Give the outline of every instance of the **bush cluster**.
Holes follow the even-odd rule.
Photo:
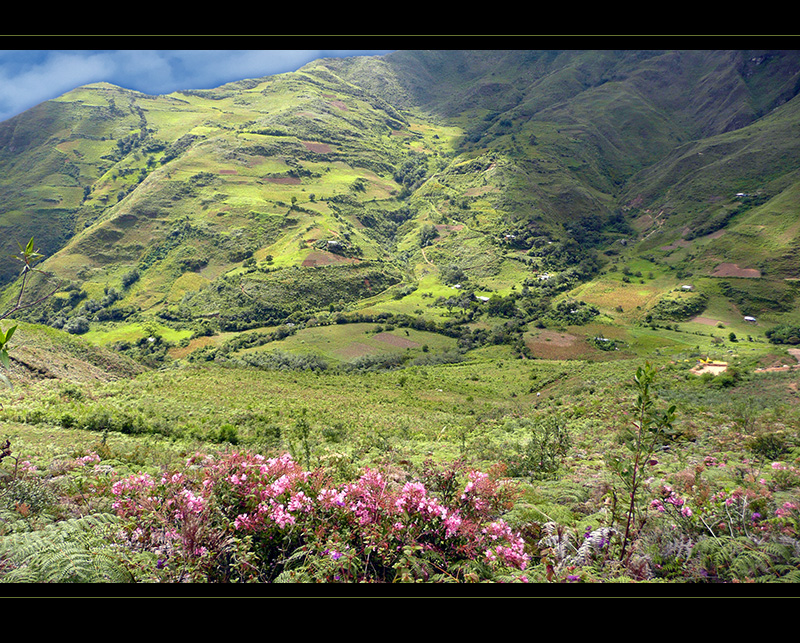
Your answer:
[[[421,481],[396,482],[381,471],[368,469],[353,482],[335,486],[322,470],[306,471],[287,454],[273,459],[245,452],[231,452],[217,456],[195,455],[180,469],[156,477],[141,473],[118,480],[112,487],[115,512],[125,520],[128,543],[154,557],[153,575],[162,581],[355,582],[440,581],[486,580],[501,575],[522,580],[529,559],[522,540],[500,516],[510,506],[516,492],[494,475],[476,471],[465,471],[456,466],[426,469]]]

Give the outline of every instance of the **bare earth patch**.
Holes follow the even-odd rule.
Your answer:
[[[727,371],[728,365],[726,362],[709,362],[707,363],[700,363],[690,370],[693,374],[700,376],[706,373],[710,373],[715,376]]]
[[[720,263],[711,275],[712,277],[732,277],[755,278],[761,277],[760,271],[756,269],[744,268],[740,268],[738,264],[728,263]]]
[[[776,366],[771,366],[760,368],[755,369],[755,372],[774,372],[798,368],[800,367],[800,349],[788,349],[788,353],[794,357],[798,362],[797,364],[783,364]]]
[[[409,348],[418,347],[420,343],[407,339],[403,338],[387,332],[382,332],[375,335],[373,339],[393,346],[403,348]]]
[[[329,145],[321,143],[307,142],[304,141],[303,144],[308,150],[317,153],[328,153],[332,152],[332,148]]]
[[[172,358],[177,359],[185,358],[188,354],[197,349],[210,345],[214,343],[214,337],[204,336],[192,339],[188,345],[184,347],[173,347],[169,349],[168,353]]]
[[[718,320],[701,316],[696,316],[689,321],[693,322],[712,326],[716,326],[721,322]]]
[[[576,336],[566,333],[547,330],[542,330],[525,342],[533,357],[541,359],[575,359],[585,355],[588,349],[587,345]]]
[[[339,263],[355,263],[355,259],[343,257],[335,254],[320,250],[310,252],[302,263],[303,268],[304,267],[324,266]]]

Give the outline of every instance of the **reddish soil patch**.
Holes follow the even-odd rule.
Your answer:
[[[712,326],[716,326],[717,324],[721,323],[720,320],[717,320],[710,318],[698,316],[691,319],[690,321],[698,323]]]
[[[420,346],[417,342],[397,336],[387,332],[382,332],[374,336],[375,340],[397,347],[404,348],[411,348]]]
[[[324,251],[319,250],[310,252],[302,263],[303,268],[304,267],[324,266],[339,263],[354,263],[353,259],[348,258]]]
[[[175,359],[179,359],[183,358],[196,349],[201,348],[214,343],[214,338],[205,336],[207,337],[199,337],[192,340],[190,342],[186,347],[171,347],[168,352],[170,356]]]
[[[337,100],[333,100],[335,101],[331,101],[331,105],[332,105],[343,111],[348,111],[348,108],[344,102]]]
[[[226,169],[228,170],[219,170],[219,174],[226,175],[234,175],[239,174],[237,170]]]
[[[575,359],[585,356],[588,351],[588,346],[576,336],[554,331],[543,330],[525,342],[534,358],[545,359]]]
[[[552,346],[557,346],[561,347],[573,345],[578,339],[576,336],[558,332],[545,330],[538,333],[538,334],[534,339],[542,342],[546,342]]]
[[[327,144],[308,142],[303,142],[303,145],[310,151],[317,153],[328,153],[332,152],[332,148]]]
[[[277,177],[273,178],[267,178],[266,181],[271,183],[282,184],[288,184],[292,185],[301,184],[301,179],[296,177]]]
[[[738,264],[728,263],[720,263],[711,275],[712,277],[732,277],[755,278],[761,277],[760,271],[756,269],[740,268]]]

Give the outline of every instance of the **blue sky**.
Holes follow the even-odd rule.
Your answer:
[[[296,70],[310,61],[325,57],[341,57],[355,55],[382,55],[391,50],[317,49],[250,49],[246,50],[224,49],[131,49],[109,50],[49,49],[0,50],[0,122],[43,102],[59,96],[81,85],[104,81],[129,89],[151,94],[164,94],[183,89],[208,89],[236,80],[261,77]],[[31,44],[41,43],[37,37]]]

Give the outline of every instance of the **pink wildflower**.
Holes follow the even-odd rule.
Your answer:
[[[324,508],[335,506],[343,507],[345,504],[345,491],[338,491],[331,489],[323,489],[318,495],[317,500],[321,503]]]
[[[291,496],[288,507],[288,511],[299,511],[301,510],[307,512],[311,510],[312,503],[311,499],[306,496],[304,492],[301,491]]]
[[[270,515],[273,521],[281,528],[283,528],[287,525],[291,525],[295,523],[295,517],[287,511],[284,505],[275,503],[273,506]]]

